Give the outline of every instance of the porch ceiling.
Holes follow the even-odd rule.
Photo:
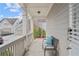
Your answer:
[[[27,11],[30,15],[34,17],[38,17],[38,16],[42,17],[45,16],[43,17],[47,16],[53,4],[51,3],[27,3],[29,4],[25,4],[23,5],[27,6]]]

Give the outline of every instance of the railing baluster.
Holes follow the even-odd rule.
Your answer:
[[[7,56],[8,55],[7,50],[6,48],[5,52]]]
[[[11,52],[12,52],[11,56],[13,56],[13,45],[11,48]]]
[[[7,56],[9,56],[9,50],[8,52],[9,48],[8,47],[7,52]]]

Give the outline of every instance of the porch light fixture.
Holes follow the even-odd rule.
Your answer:
[[[38,14],[40,14],[40,11],[37,11]]]

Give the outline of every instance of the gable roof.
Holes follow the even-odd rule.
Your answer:
[[[0,22],[0,23],[4,21],[5,20],[7,20],[12,26],[14,24],[17,19],[18,21],[18,18],[3,18]]]

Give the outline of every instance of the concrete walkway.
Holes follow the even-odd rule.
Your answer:
[[[42,39],[37,39],[35,40],[34,40],[32,44],[29,49],[29,50],[26,54],[26,56],[44,56],[44,52],[42,48]]]

